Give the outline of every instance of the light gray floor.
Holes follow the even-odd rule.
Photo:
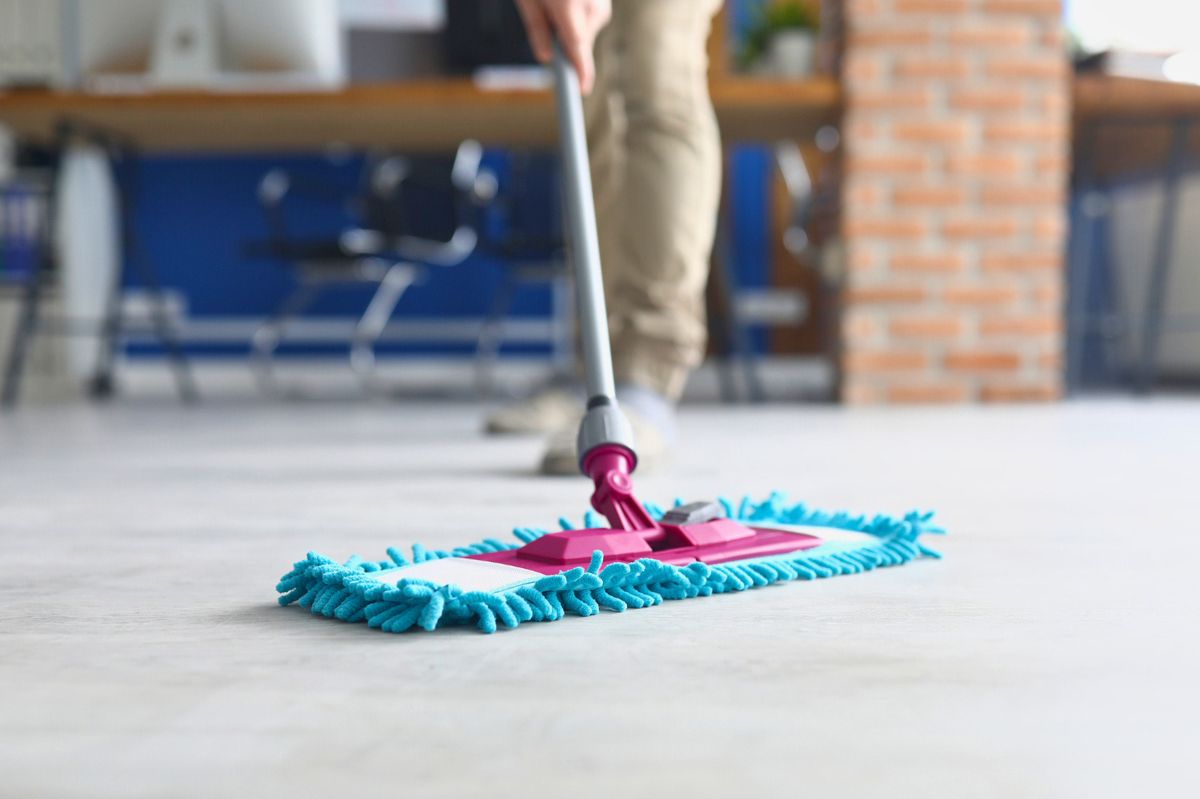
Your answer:
[[[215,403],[193,409],[129,402],[106,409],[31,410],[0,420],[0,796],[413,795],[1047,797],[1196,796],[1198,575],[1200,567],[1200,401],[1110,402],[1034,408],[870,411],[788,407],[689,410],[682,421],[686,441],[673,469],[642,481],[644,495],[660,500],[782,488],[819,506],[897,512],[936,507],[953,534],[941,544],[947,559],[849,577],[541,625],[487,637],[470,631],[392,636],[273,606],[275,578],[307,550],[376,556],[392,543],[456,544],[583,509],[584,483],[532,477],[537,441],[479,439],[480,409],[461,405]]]

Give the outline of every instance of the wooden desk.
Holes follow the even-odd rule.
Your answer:
[[[1142,176],[1159,179],[1168,157],[1173,122],[1190,117],[1200,123],[1200,86],[1102,75],[1083,75],[1075,79],[1073,89],[1074,145],[1077,158],[1086,160],[1094,178],[1104,181],[1135,178]],[[1188,136],[1187,151],[1191,157],[1200,156],[1200,124],[1194,124]]]
[[[343,91],[269,94],[221,94],[170,92],[125,96],[43,91],[0,93],[0,120],[21,135],[47,139],[57,119],[69,115],[126,133],[148,151],[185,152],[316,150],[332,142],[403,149],[444,149],[467,137],[498,145],[551,145],[557,138],[550,93],[534,91],[483,91],[467,79],[442,79],[349,87]],[[711,90],[723,133],[728,140],[765,140],[809,137],[821,125],[838,122],[841,94],[836,80],[826,78],[801,82],[729,77],[715,81]]]
[[[1073,95],[1074,115],[1077,122],[1095,119],[1132,119],[1156,117],[1165,118],[1182,115],[1200,115],[1200,86],[1104,75],[1080,75],[1074,80]]]

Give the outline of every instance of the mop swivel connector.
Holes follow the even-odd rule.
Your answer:
[[[582,472],[593,481],[594,491],[591,500],[592,507],[604,515],[614,530],[645,531],[658,529],[658,525],[634,496],[633,482],[630,476],[636,465],[636,456],[631,448],[623,444],[607,441],[591,448],[584,455],[581,466]]]
[[[631,425],[614,400],[603,396],[598,396],[589,401],[587,410],[581,422],[577,436],[577,447],[580,469],[585,476],[591,476],[586,465],[588,457],[599,448],[606,445],[616,445],[627,451],[630,461],[627,472],[632,472],[636,468],[637,458],[634,446],[634,437]]]

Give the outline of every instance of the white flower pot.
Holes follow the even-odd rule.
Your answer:
[[[771,73],[779,77],[794,78],[805,78],[812,75],[816,48],[816,36],[814,32],[805,30],[788,30],[775,33],[771,38],[768,51],[768,61]]]

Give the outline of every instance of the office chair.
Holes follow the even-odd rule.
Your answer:
[[[552,376],[556,379],[574,375],[576,350],[573,294],[561,224],[557,155],[515,150],[506,155],[499,192],[489,207],[490,224],[484,230],[477,253],[501,265],[500,278],[477,338],[475,354],[475,387],[481,398],[505,394],[496,378],[507,322],[519,295],[530,287],[545,287],[550,293],[549,333]]]
[[[294,270],[298,284],[252,337],[252,365],[261,390],[272,395],[282,392],[274,371],[274,355],[284,339],[289,324],[329,288],[368,284],[377,286],[351,336],[349,362],[365,391],[377,390],[375,348],[400,298],[430,268],[460,265],[476,249],[478,208],[490,201],[496,192],[496,177],[481,167],[483,147],[470,139],[461,143],[453,157],[408,158],[392,155],[368,157],[358,192],[349,197],[341,190],[276,169],[268,172],[260,182],[258,196],[266,217],[270,238],[248,248],[249,255],[282,261]],[[285,200],[302,197],[340,204],[349,211],[356,224],[335,237],[313,240],[296,238],[285,221]]]
[[[106,399],[114,394],[117,355],[125,335],[136,327],[122,308],[124,275],[131,268],[141,281],[150,301],[150,329],[165,353],[181,402],[196,402],[198,394],[189,361],[167,311],[168,303],[156,267],[137,234],[136,222],[141,156],[134,143],[115,131],[78,119],[65,117],[56,121],[52,144],[45,156],[50,166],[40,185],[26,187],[40,197],[46,211],[39,227],[36,258],[31,251],[27,270],[15,281],[19,299],[19,312],[0,387],[0,409],[16,408],[20,395],[22,381],[35,336],[44,334],[95,339],[99,351],[94,373],[87,380],[87,395],[93,399]],[[73,318],[65,312],[43,319],[44,292],[61,279],[61,253],[51,240],[61,202],[59,180],[65,153],[78,143],[94,145],[104,152],[116,182],[122,259],[120,276],[112,282],[102,319]]]

